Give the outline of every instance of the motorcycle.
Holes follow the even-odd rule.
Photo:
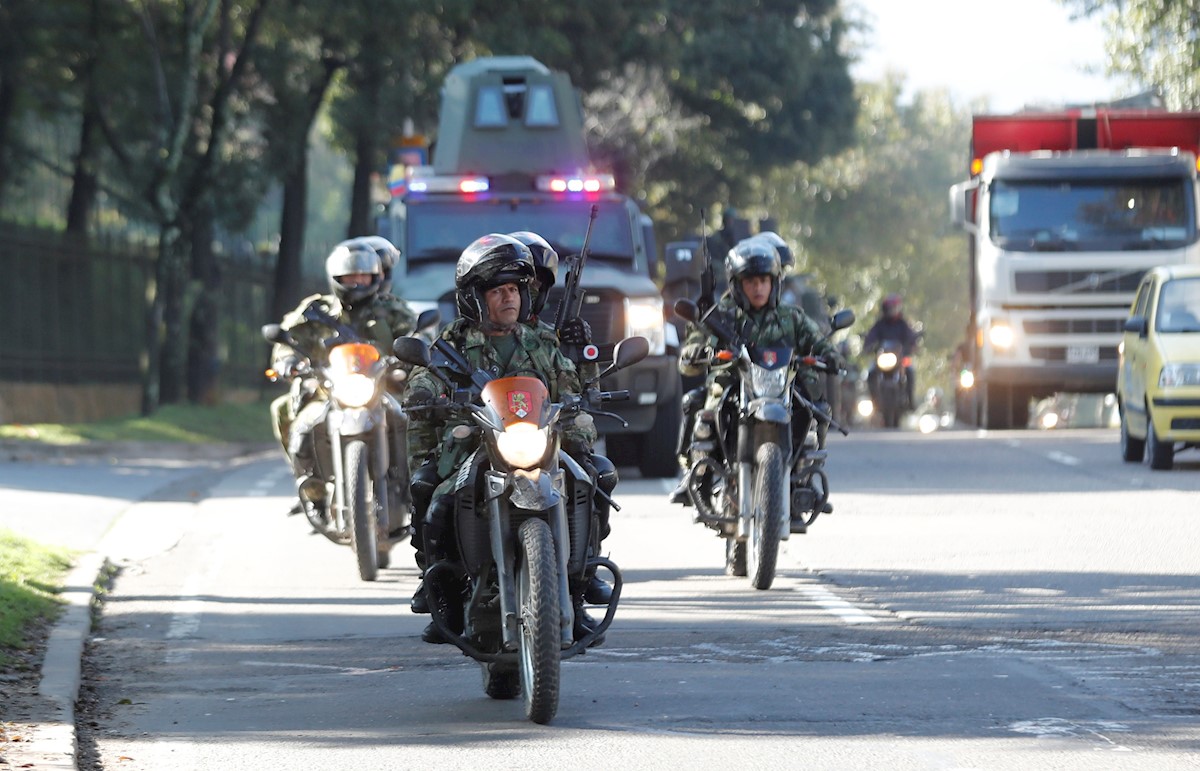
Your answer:
[[[740,339],[713,309],[701,317],[695,303],[681,299],[675,306],[676,313],[687,320],[705,325],[727,347],[714,353],[714,361],[736,366],[738,388],[725,388],[715,409],[702,411],[695,427],[685,481],[696,510],[695,520],[716,531],[726,544],[725,573],[732,576],[749,576],[755,589],[766,590],[773,584],[780,543],[794,533],[805,533],[820,513],[829,512],[823,429],[827,424],[847,436],[848,432],[824,409],[809,399],[795,383],[798,368],[803,365],[829,374],[837,369],[816,356],[797,357],[789,346],[753,346]],[[842,310],[832,316],[830,333],[849,327],[855,319],[852,310]],[[800,405],[812,416],[807,426],[793,426],[794,405]]]
[[[599,535],[593,500],[601,492],[587,470],[559,448],[562,419],[583,413],[621,418],[598,410],[598,403],[628,398],[628,391],[602,392],[593,386],[602,377],[642,360],[650,351],[646,339],[634,336],[617,344],[610,367],[586,383],[583,395],[565,395],[560,403],[550,403],[548,387],[539,377],[519,375],[493,379],[483,370],[472,370],[466,360],[443,340],[435,340],[433,352],[419,339],[399,338],[393,350],[400,360],[427,368],[446,385],[449,395],[426,405],[409,407],[410,414],[447,420],[448,429],[442,459],[457,470],[446,527],[428,520],[424,530],[425,550],[433,561],[425,570],[424,582],[433,622],[444,638],[481,664],[485,694],[497,700],[523,696],[526,717],[536,723],[547,724],[557,712],[561,661],[585,651],[602,636],[612,622],[622,587],[621,573],[614,563],[598,554]],[[612,576],[612,594],[603,619],[579,639],[575,639],[575,609],[569,588],[600,567]]]
[[[312,417],[312,439],[315,450],[315,476],[326,484],[327,511],[304,505],[304,512],[313,528],[335,543],[349,545],[355,553],[360,579],[374,582],[380,569],[389,566],[391,547],[411,535],[409,488],[404,434],[406,419],[399,403],[387,387],[402,382],[406,375],[397,359],[385,355],[351,329],[314,306],[304,311],[304,318],[328,326],[334,334],[321,342],[328,355],[318,358],[277,324],[264,325],[261,332],[268,342],[289,346],[302,357],[292,388],[293,414],[299,414],[301,405],[320,403],[320,413]],[[267,376],[276,381],[282,376],[268,369]]]
[[[912,363],[912,357],[904,354],[902,344],[896,340],[884,340],[876,346],[874,364],[869,375],[873,406],[873,412],[878,418],[884,428],[897,428],[903,416],[914,408],[909,399],[908,371]]]

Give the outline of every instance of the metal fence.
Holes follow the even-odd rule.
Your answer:
[[[0,224],[0,373],[0,381],[70,385],[139,383],[145,347],[146,293],[147,280],[154,272],[154,251],[146,246],[111,243],[81,247],[59,234]],[[269,318],[273,278],[271,268],[260,262],[225,256],[217,258],[220,272],[219,349],[222,388],[252,388],[262,386],[267,347],[259,331]]]

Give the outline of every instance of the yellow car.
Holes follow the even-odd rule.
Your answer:
[[[1176,451],[1200,446],[1200,265],[1178,265],[1153,268],[1143,277],[1124,327],[1117,386],[1121,423],[1121,450],[1124,461],[1137,462],[1145,458],[1152,469],[1164,470],[1172,468]]]

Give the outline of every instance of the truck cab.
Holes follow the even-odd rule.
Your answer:
[[[403,255],[395,270],[394,291],[418,311],[437,306],[444,320],[455,319],[454,267],[463,249],[479,236],[523,230],[541,234],[560,255],[559,281],[549,296],[543,320],[552,323],[567,271],[582,248],[592,206],[598,207],[581,284],[585,291],[581,315],[589,323],[603,363],[618,340],[640,335],[650,342],[651,356],[603,381],[602,388],[630,390],[630,401],[612,404],[627,426],[611,418],[599,418],[597,426],[609,441],[609,451],[616,463],[637,465],[644,476],[673,476],[679,471],[674,450],[680,416],[680,383],[676,362],[678,339],[674,328],[665,323],[662,297],[651,277],[654,249],[651,222],[632,199],[616,191],[613,175],[594,169],[587,155],[580,99],[565,73],[553,72],[531,57],[489,57],[461,64],[451,70],[443,87],[438,131],[430,165],[411,167],[394,192],[379,231],[399,247]]]

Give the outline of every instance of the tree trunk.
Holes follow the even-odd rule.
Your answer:
[[[75,160],[71,194],[68,204],[65,233],[82,238],[87,235],[89,215],[95,202],[98,186],[96,170],[100,147],[98,117],[93,106],[87,102],[82,117],[79,150]]]
[[[308,162],[306,153],[300,153],[283,180],[283,198],[280,229],[280,242],[275,277],[275,295],[273,299],[273,319],[279,320],[300,301],[303,244],[305,217],[307,201],[307,174]]]
[[[11,166],[9,156],[12,149],[11,136],[11,128],[15,114],[17,90],[15,74],[15,69],[5,57],[0,56],[0,200],[2,202],[9,180]]]
[[[364,126],[359,129],[355,144],[356,152],[350,211],[351,215],[347,233],[348,238],[376,234],[371,197],[371,178],[376,169],[375,158],[377,151],[377,139],[374,132]]]
[[[192,276],[197,285],[198,293],[191,310],[187,349],[187,400],[192,403],[212,406],[219,402],[221,365],[220,354],[220,303],[221,275],[213,248],[213,211],[210,204],[199,210],[191,241]]]

